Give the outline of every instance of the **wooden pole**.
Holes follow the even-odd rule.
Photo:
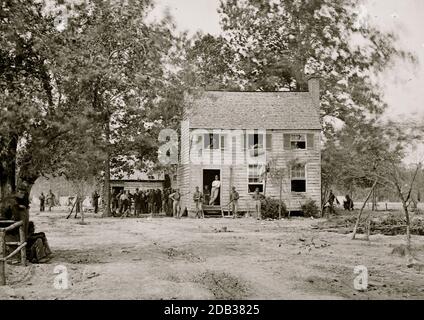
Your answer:
[[[19,228],[19,242],[22,243],[26,242],[25,234],[24,229],[22,224]],[[24,266],[26,266],[26,246],[22,247],[20,251],[21,257],[21,264]]]
[[[5,233],[4,231],[0,231],[0,285],[6,285],[6,276],[5,267],[6,261],[4,260],[6,252]]]

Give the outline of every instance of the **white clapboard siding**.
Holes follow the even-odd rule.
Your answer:
[[[216,150],[202,150],[201,162],[190,163],[190,130],[187,123],[187,127],[182,127],[181,140],[181,157],[182,163],[179,167],[179,186],[183,195],[182,206],[187,208],[192,215],[194,208],[194,204],[192,200],[192,194],[196,185],[203,189],[203,169],[221,169],[221,205],[229,203],[230,179],[240,194],[239,211],[253,210],[252,195],[248,193],[248,160],[243,146],[244,142],[239,131],[232,133],[227,133],[223,146]],[[278,168],[287,168],[288,162],[294,160],[306,164],[306,193],[291,193],[290,188],[290,180],[288,176],[283,183],[283,199],[289,210],[300,210],[300,206],[308,199],[315,200],[320,207],[321,197],[321,173],[320,164],[321,160],[320,149],[320,130],[274,130],[265,132],[269,135],[265,140],[272,143],[271,149],[268,145],[265,157],[265,163],[273,160]],[[303,133],[313,138],[313,149],[301,150],[284,150],[284,134]],[[266,195],[279,199],[279,181],[270,177],[267,180]]]

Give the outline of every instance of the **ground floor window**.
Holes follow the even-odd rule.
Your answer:
[[[292,166],[291,171],[291,191],[294,192],[306,192],[306,169],[305,164],[296,164]]]
[[[258,188],[260,192],[263,192],[264,188],[262,175],[263,169],[264,169],[262,165],[256,164],[249,164],[248,167],[248,192],[251,193],[255,192],[256,188]]]

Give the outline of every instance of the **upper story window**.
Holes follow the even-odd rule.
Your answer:
[[[255,156],[258,156],[264,149],[264,138],[263,134],[248,134],[248,150],[254,154],[251,155]]]
[[[301,149],[306,149],[306,135],[304,134],[290,134],[290,146],[292,150]]]
[[[219,149],[220,147],[220,135],[218,134],[204,134],[204,148],[207,149],[213,150],[214,149]]]

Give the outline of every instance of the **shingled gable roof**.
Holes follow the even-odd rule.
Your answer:
[[[187,110],[187,116],[190,128],[221,129],[304,129],[313,129],[320,130],[321,126],[317,109],[314,105],[311,96],[309,92],[238,92],[216,91],[207,91],[199,98],[194,99]]]

